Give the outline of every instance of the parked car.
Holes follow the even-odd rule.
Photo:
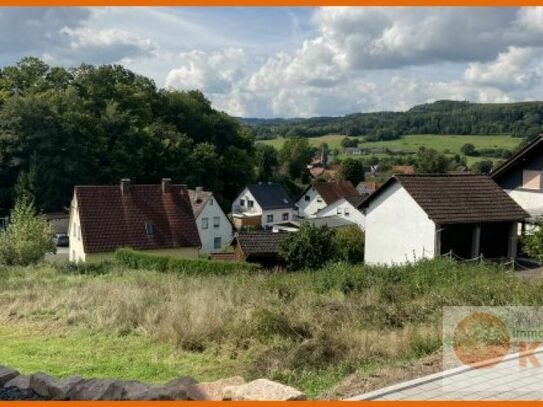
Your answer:
[[[68,247],[69,245],[69,238],[67,234],[56,234],[53,236],[53,240],[56,246],[61,247]]]

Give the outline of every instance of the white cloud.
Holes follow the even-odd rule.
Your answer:
[[[537,67],[532,66],[534,61],[541,62],[541,58],[542,54],[541,50],[533,48],[526,48],[510,47],[507,51],[499,54],[496,60],[489,63],[470,63],[463,76],[466,81],[473,85],[481,85],[493,87],[505,91],[518,91],[535,87],[541,79],[541,75]]]
[[[212,93],[222,94],[231,91],[234,84],[242,80],[245,74],[243,68],[247,62],[243,50],[234,48],[228,48],[223,50],[214,52],[207,53],[200,51],[193,51],[179,54],[179,58],[182,62],[180,66],[170,71],[167,76],[166,81],[166,86],[181,89],[199,89],[206,93]]]

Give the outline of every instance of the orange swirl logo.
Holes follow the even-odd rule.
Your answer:
[[[510,349],[510,339],[509,332],[502,320],[493,315],[483,312],[476,312],[466,317],[458,323],[454,331],[453,338],[453,348],[456,355],[459,360],[466,365],[479,368],[486,367],[491,367],[499,363],[503,359]]]

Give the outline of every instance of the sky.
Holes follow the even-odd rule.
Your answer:
[[[444,7],[418,8],[389,7],[259,8],[166,8],[130,7],[126,8],[0,8],[0,67],[11,65],[24,56],[37,56],[52,65],[77,66],[82,63],[101,64],[119,64],[155,80],[157,86],[183,90],[200,89],[211,101],[214,107],[236,116],[251,117],[291,117],[336,116],[359,112],[407,109],[417,104],[443,99],[495,102],[537,100],[543,98],[543,8],[466,8]]]

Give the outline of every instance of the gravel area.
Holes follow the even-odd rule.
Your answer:
[[[25,390],[20,389],[16,387],[6,387],[8,388],[0,387],[0,400],[48,400],[48,398],[39,395],[32,390],[29,389]]]

